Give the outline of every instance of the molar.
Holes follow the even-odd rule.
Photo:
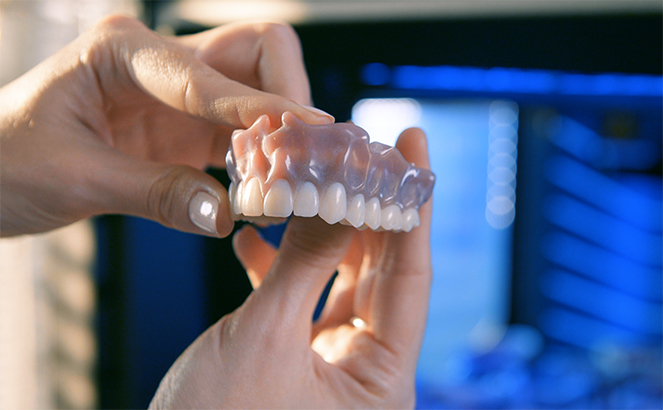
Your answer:
[[[320,206],[318,212],[319,216],[329,224],[334,224],[341,221],[346,216],[347,207],[346,191],[342,184],[335,182],[326,190],[320,202]]]
[[[302,217],[312,217],[318,214],[320,203],[317,189],[313,183],[307,181],[300,185],[296,190],[293,209],[294,215]]]
[[[381,227],[386,230],[392,231],[397,231],[401,229],[402,221],[402,216],[400,208],[396,205],[390,205],[381,210]]]
[[[277,179],[272,184],[264,199],[264,215],[271,217],[287,217],[293,212],[293,199],[291,189],[289,183],[283,179]]]
[[[420,222],[418,211],[415,209],[411,208],[404,211],[402,217],[402,223],[401,228],[403,232],[408,232],[415,227],[419,226]]]
[[[380,203],[378,198],[372,198],[366,203],[365,212],[365,217],[364,222],[370,229],[375,230],[379,228],[381,224],[381,210]]]

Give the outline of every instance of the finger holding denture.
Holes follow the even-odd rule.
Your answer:
[[[419,207],[431,197],[435,176],[430,170],[416,167],[406,161],[397,149],[377,142],[370,142],[366,131],[352,124],[342,123],[323,125],[311,125],[303,122],[289,111],[282,115],[282,126],[270,133],[269,117],[261,116],[249,129],[234,131],[226,158],[227,170],[231,180],[229,194],[232,218],[261,223],[279,223],[289,216],[310,217],[318,215],[329,224],[342,223],[360,229],[369,228],[373,230],[408,231],[419,225]]]

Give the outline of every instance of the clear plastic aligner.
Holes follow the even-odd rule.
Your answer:
[[[287,112],[282,115],[282,126],[270,133],[269,117],[261,116],[249,129],[234,131],[226,158],[227,168],[231,181],[229,195],[233,218],[265,223],[281,222],[288,216],[312,217],[318,215],[329,224],[341,223],[363,229],[398,231],[409,231],[419,225],[419,207],[430,198],[435,178],[430,170],[418,168],[407,162],[397,149],[377,142],[369,143],[369,137],[363,129],[352,124],[340,123],[325,125],[309,125],[298,119],[294,114]]]

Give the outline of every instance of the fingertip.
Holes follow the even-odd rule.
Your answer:
[[[335,122],[335,118],[330,114],[324,111],[319,109],[312,106],[303,105],[303,109],[304,108],[311,112],[317,119],[320,123],[325,124],[330,124]]]
[[[255,228],[249,225],[246,225],[234,234],[232,241],[233,248],[240,262],[245,266],[252,264],[259,258],[267,256],[271,256],[276,253],[276,249],[262,238]]]
[[[396,144],[396,148],[400,151],[405,159],[417,167],[430,170],[431,166],[429,157],[427,136],[424,131],[416,127],[405,129],[400,135]],[[419,214],[421,222],[421,226],[412,230],[414,232],[424,232],[430,229],[430,223],[432,211],[432,199],[421,205],[419,210]],[[416,236],[421,234],[413,234]]]
[[[253,90],[251,95],[242,99],[243,104],[233,103],[237,109],[237,114],[234,121],[230,121],[227,125],[233,126],[237,128],[247,129],[253,125],[261,116],[267,116],[269,120],[269,126],[270,130],[274,130],[282,125],[283,117],[285,113],[291,113],[301,121],[313,125],[324,125],[334,123],[334,117],[325,112],[313,107],[301,105],[289,99],[276,95],[260,91]],[[222,111],[218,116],[223,117]]]
[[[250,225],[246,225],[234,233],[232,240],[232,244],[233,248],[239,259],[243,255],[243,251],[251,241],[250,237],[257,234],[254,228]],[[239,262],[242,262],[241,258]]]
[[[335,118],[331,115],[323,111],[313,107],[309,106],[294,104],[286,110],[293,114],[300,120],[308,124],[315,125],[326,125],[331,124],[335,122]]]
[[[396,148],[401,152],[403,156],[408,162],[413,163],[418,167],[423,168],[430,169],[430,164],[427,138],[425,133],[422,129],[415,127],[404,130],[400,135],[396,144]]]
[[[262,239],[256,230],[252,227],[247,225],[235,233],[232,242],[234,251],[237,258],[245,270],[254,289],[258,288],[267,274],[276,256],[276,250],[268,243]]]
[[[234,228],[235,223],[231,217],[230,206],[228,195],[227,191],[224,191],[224,195],[221,195],[221,200],[219,201],[216,224],[217,234],[222,238],[227,236],[231,233]]]

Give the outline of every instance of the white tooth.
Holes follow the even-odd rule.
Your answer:
[[[314,184],[310,182],[305,182],[296,189],[294,203],[294,215],[302,217],[312,217],[318,214],[319,206],[320,205],[319,200],[318,192]]]
[[[242,202],[244,190],[244,182],[243,180],[239,182],[235,191],[233,206],[233,214],[238,215],[242,214]]]
[[[375,230],[380,226],[381,220],[381,210],[380,203],[378,198],[371,198],[366,204],[365,213],[365,217],[364,222],[370,229]]]
[[[358,194],[350,201],[345,218],[351,225],[355,227],[360,227],[364,223],[365,215],[365,200],[363,194]]]
[[[272,217],[287,217],[292,213],[293,207],[293,201],[291,189],[288,182],[282,179],[277,179],[272,184],[264,199],[264,215]]]
[[[242,205],[242,211],[245,216],[259,216],[263,214],[263,199],[260,184],[258,178],[252,178],[247,182],[243,192]]]
[[[401,229],[406,232],[408,232],[414,227],[419,225],[419,216],[417,210],[413,208],[411,208],[404,211],[402,217],[402,224]]]
[[[382,210],[381,217],[382,215],[381,226],[386,230],[395,231],[400,229],[402,224],[402,216],[400,208],[396,205],[390,205]]]
[[[337,182],[331,185],[325,192],[320,202],[320,206],[318,212],[319,216],[329,224],[334,224],[340,221],[345,217],[347,209],[346,210],[347,202],[345,189],[342,184]]]
[[[415,227],[421,226],[420,225],[420,218],[418,212],[413,215],[414,219],[413,229]]]

